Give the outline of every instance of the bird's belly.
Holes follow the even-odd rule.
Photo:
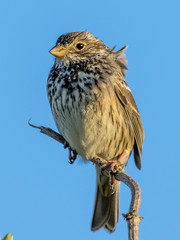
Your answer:
[[[78,154],[82,156],[83,158],[88,159],[92,158],[96,153],[97,151],[97,147],[102,134],[99,133],[103,131],[103,130],[101,126],[102,125],[97,115],[93,110],[93,105],[84,106],[80,106],[75,108],[66,107],[63,112],[63,110],[60,111],[59,114],[58,118],[54,118],[56,119],[56,124],[60,133],[61,133],[66,140],[68,142],[72,149],[76,150]]]
[[[119,114],[118,111],[111,106],[106,104],[102,105],[102,102],[89,102],[87,105],[86,101],[81,101],[81,104],[75,101],[71,101],[67,104],[62,107],[62,99],[57,99],[55,105],[59,107],[59,108],[56,112],[54,107],[52,109],[55,120],[57,126],[59,131],[70,145],[72,149],[76,150],[79,155],[86,159],[90,159],[97,155],[107,160],[111,160],[117,157],[124,151],[124,147],[128,145],[126,138],[128,139],[130,133],[125,124],[123,114]],[[132,142],[130,147],[132,149]]]

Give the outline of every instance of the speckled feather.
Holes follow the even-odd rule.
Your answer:
[[[124,53],[126,47],[117,52],[115,52],[109,48],[100,40],[89,33],[85,32],[74,32],[76,33],[63,34],[57,41],[56,46],[62,46],[68,49],[69,53],[65,56],[61,58],[57,57],[49,75],[47,87],[49,101],[56,124],[59,131],[74,150],[85,159],[91,159],[96,155],[109,161],[118,159],[125,150],[128,150],[129,156],[134,147],[134,155],[136,164],[139,169],[141,168],[141,156],[143,141],[143,128],[137,107],[132,94],[124,78],[127,69],[126,60]],[[106,213],[102,219],[99,219],[99,211],[96,206],[91,230],[97,230],[103,226],[111,232],[115,229],[118,219],[117,211],[118,207],[116,206],[115,214],[109,213],[109,210],[114,203],[118,204],[117,198],[112,195],[104,208]],[[105,185],[110,192],[106,177],[102,182],[98,181],[98,186]],[[102,190],[100,196],[97,189],[96,201],[102,197],[106,197]],[[84,49],[79,51],[76,47],[79,42],[84,44]],[[119,189],[115,194],[119,193]]]

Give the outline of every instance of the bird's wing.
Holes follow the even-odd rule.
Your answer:
[[[133,96],[130,89],[127,84],[122,75],[123,74],[117,73],[115,76],[114,86],[114,90],[116,95],[118,99],[122,105],[124,109],[126,114],[132,125],[135,138],[134,151],[134,156],[136,165],[140,170],[141,166],[141,161],[142,149],[144,137],[144,132],[143,127],[138,109]]]

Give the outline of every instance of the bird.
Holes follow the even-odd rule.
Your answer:
[[[64,138],[73,151],[79,155],[86,161],[90,160],[96,157],[102,158],[107,161],[107,166],[120,166],[125,167],[130,156],[133,150],[135,163],[137,169],[141,169],[142,150],[144,138],[144,131],[140,115],[135,101],[131,91],[125,80],[125,75],[127,72],[127,61],[125,53],[127,46],[123,47],[117,52],[107,46],[98,38],[86,31],[81,32],[73,32],[62,34],[57,40],[55,46],[49,51],[55,57],[55,61],[49,73],[47,84],[47,93],[52,113],[58,130]],[[119,181],[110,179],[113,177],[105,173],[102,168],[96,166],[97,178],[97,183],[95,204],[91,227],[91,231],[96,231],[102,228],[106,229],[110,233],[114,232],[119,219]]]

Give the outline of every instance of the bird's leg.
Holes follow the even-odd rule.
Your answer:
[[[110,167],[112,173],[116,173],[118,170],[122,170],[126,164],[129,157],[129,151],[127,150],[125,150],[117,160],[107,161],[107,163],[102,166],[102,170],[106,170],[110,168],[108,167]]]
[[[76,159],[78,154],[77,153],[77,152],[70,147],[68,142],[66,141],[64,141],[64,148],[67,148],[68,146],[69,154],[69,163],[72,164],[74,163]],[[73,156],[72,154],[73,152]]]
[[[69,148],[69,145],[67,141],[65,139],[63,146],[64,144],[64,148],[65,150],[68,146]]]

